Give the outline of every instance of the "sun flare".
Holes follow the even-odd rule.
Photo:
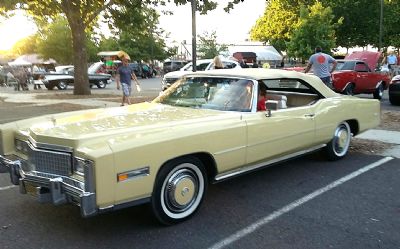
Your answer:
[[[10,50],[17,41],[35,33],[37,29],[34,23],[30,21],[27,17],[19,13],[16,14],[16,15],[8,19],[0,19],[0,37],[1,35],[0,44],[0,50]]]

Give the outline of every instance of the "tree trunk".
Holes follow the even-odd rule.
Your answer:
[[[74,92],[73,90],[74,95],[89,95],[91,94],[88,77],[87,55],[86,46],[86,41],[85,26],[81,18],[72,18],[68,19],[72,33],[73,44],[74,78]]]

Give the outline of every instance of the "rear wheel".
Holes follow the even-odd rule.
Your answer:
[[[202,201],[207,185],[206,171],[201,161],[193,157],[184,157],[171,161],[162,167],[157,176],[151,203],[154,214],[159,221],[164,224],[169,225],[181,222],[191,217],[198,209]]]
[[[346,122],[341,122],[335,130],[332,140],[329,142],[325,148],[325,153],[328,159],[332,161],[341,159],[342,158],[347,154],[350,144],[351,136],[351,130],[349,124]]]
[[[376,99],[380,99],[378,100],[382,99],[383,95],[384,88],[383,84],[381,84],[377,87],[379,88],[376,88],[374,94],[373,92],[373,97]]]

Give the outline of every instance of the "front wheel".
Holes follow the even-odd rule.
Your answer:
[[[335,130],[334,135],[330,142],[329,142],[325,148],[325,153],[328,159],[328,160],[333,161],[338,160],[342,158],[346,155],[348,151],[350,146],[351,134],[351,130],[349,124],[346,122],[341,122]]]
[[[377,87],[379,88],[376,88],[373,94],[373,97],[376,99],[380,99],[378,100],[382,99],[383,95],[384,88],[383,84],[381,84]]]
[[[58,89],[61,90],[66,90],[67,88],[67,83],[63,81],[60,81],[57,86]]]
[[[183,221],[191,217],[198,209],[203,199],[207,185],[206,171],[201,161],[193,157],[184,157],[169,162],[161,168],[157,176],[151,201],[153,212],[157,219],[162,223],[166,225],[172,225]]]
[[[392,96],[389,92],[389,100],[392,105],[400,105],[400,97],[395,97],[393,94]]]

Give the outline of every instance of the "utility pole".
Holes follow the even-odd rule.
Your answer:
[[[383,0],[380,0],[380,13],[379,30],[379,46],[378,51],[380,52],[382,47],[382,43],[383,29],[383,7],[384,3]]]
[[[196,62],[196,55],[197,57],[196,50],[196,14],[197,0],[191,0],[192,14],[192,64],[193,72],[195,72],[197,63]]]

